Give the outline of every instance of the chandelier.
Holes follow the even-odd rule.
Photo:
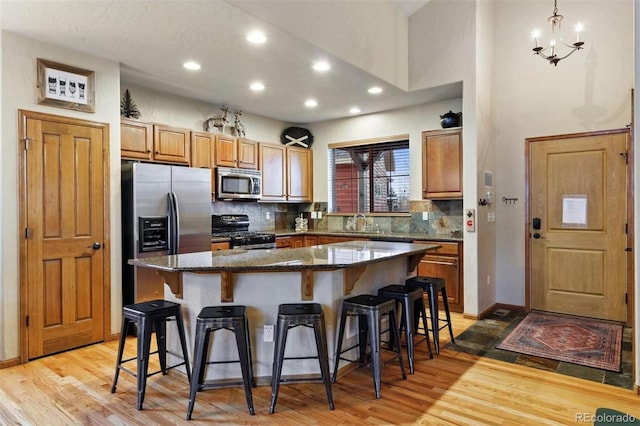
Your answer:
[[[561,24],[564,16],[558,14],[557,0],[554,0],[554,8],[552,16],[548,18],[548,21],[551,25],[551,39],[547,47],[540,46],[539,40],[540,32],[536,30],[532,35],[535,41],[535,46],[533,49],[534,54],[539,56],[556,66],[558,62],[566,58],[578,50],[583,48],[584,42],[580,40],[580,35],[583,29],[583,25],[579,23],[575,26],[576,36],[576,43],[568,44],[561,39],[558,41],[570,49],[563,57],[559,55],[556,37],[560,38]]]

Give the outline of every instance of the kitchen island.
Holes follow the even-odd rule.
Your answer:
[[[245,250],[235,249],[135,259],[129,260],[130,264],[155,270],[165,279],[165,298],[182,304],[190,350],[195,337],[195,320],[202,307],[230,303],[247,306],[255,376],[262,382],[269,383],[273,353],[273,342],[264,335],[265,325],[275,325],[277,316],[278,305],[282,303],[313,302],[322,304],[325,315],[330,365],[333,369],[337,331],[342,299],[364,293],[376,293],[378,288],[391,284],[402,284],[411,275],[426,252],[437,249],[439,245],[362,241],[345,242],[292,249]],[[290,330],[287,342],[287,357],[315,355],[315,348],[312,330],[302,327]],[[213,337],[213,346],[210,356],[216,359],[235,359],[237,355],[233,333],[219,330]],[[285,361],[282,375],[299,375],[314,374],[319,371],[317,360]],[[206,379],[220,379],[241,377],[238,364],[222,364],[209,369]],[[355,324],[349,323],[346,328],[344,348],[354,343],[357,332]],[[177,338],[173,332],[168,342],[171,352],[180,353]]]

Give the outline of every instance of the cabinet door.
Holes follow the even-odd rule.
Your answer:
[[[215,159],[214,155],[215,135],[208,132],[201,132],[191,131],[191,166],[194,167],[209,168],[211,171],[211,180],[212,184],[211,189],[211,196],[212,200],[215,199],[215,174],[214,169]]]
[[[285,237],[277,237],[276,240],[276,248],[287,248],[291,247],[291,237],[287,236]]]
[[[298,236],[292,236],[291,239],[291,247],[294,248],[300,248],[304,247],[304,236],[300,235]]]
[[[152,160],[153,136],[153,128],[152,124],[124,118],[121,121],[121,158],[125,159],[144,160]]]
[[[459,128],[448,130],[423,132],[423,199],[439,198],[450,199],[462,197],[462,130]]]
[[[306,247],[313,246],[318,244],[318,237],[316,236],[305,235],[304,238],[304,246]]]
[[[237,144],[237,167],[247,169],[258,169],[258,144],[257,142],[245,139],[238,139]]]
[[[281,145],[267,144],[260,144],[260,169],[262,173],[262,190],[261,201],[286,201],[286,181],[285,170],[286,156],[285,147]]]
[[[216,243],[211,243],[211,251],[215,251],[222,250],[230,249],[230,243],[228,242],[220,242]]]
[[[237,139],[234,137],[218,134],[215,138],[215,162],[216,166],[229,167],[237,167],[236,163],[237,155]]]
[[[454,312],[463,312],[462,290],[460,284],[458,259],[454,257],[442,256],[433,256],[425,255],[418,266],[418,276],[423,276],[444,278],[450,310]]]
[[[305,148],[291,147],[287,147],[287,196],[288,201],[299,202],[313,202],[313,185],[312,178],[313,162],[312,151]]]
[[[182,129],[159,125],[154,125],[154,150],[153,157],[155,161],[173,163],[189,164],[191,154],[190,145],[190,131],[186,129]]]

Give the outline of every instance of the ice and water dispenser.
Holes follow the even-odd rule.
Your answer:
[[[139,217],[139,252],[164,251],[168,250],[169,246],[168,245],[168,216],[162,216],[160,217]]]

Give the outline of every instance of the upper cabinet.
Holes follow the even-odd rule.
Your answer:
[[[208,132],[191,131],[191,166],[194,167],[210,168],[212,181],[211,194],[212,199],[215,199],[215,174],[214,170],[215,160],[215,134]]]
[[[189,164],[191,152],[190,141],[190,131],[186,129],[176,128],[148,123],[129,119],[121,118],[121,158],[125,159],[155,161],[159,162],[177,164]]]
[[[262,173],[262,190],[261,201],[303,202],[313,202],[312,150],[298,147],[286,147],[281,145],[260,143],[260,169]]]
[[[258,169],[258,143],[250,140],[236,138],[232,136],[217,134],[215,138],[215,165],[225,167],[252,169]]]
[[[462,198],[463,194],[462,177],[462,128],[440,130],[422,132],[423,178],[423,199],[449,199]]]
[[[121,118],[121,157],[126,159],[147,160],[152,160],[153,140],[153,126],[152,124],[129,119]]]

